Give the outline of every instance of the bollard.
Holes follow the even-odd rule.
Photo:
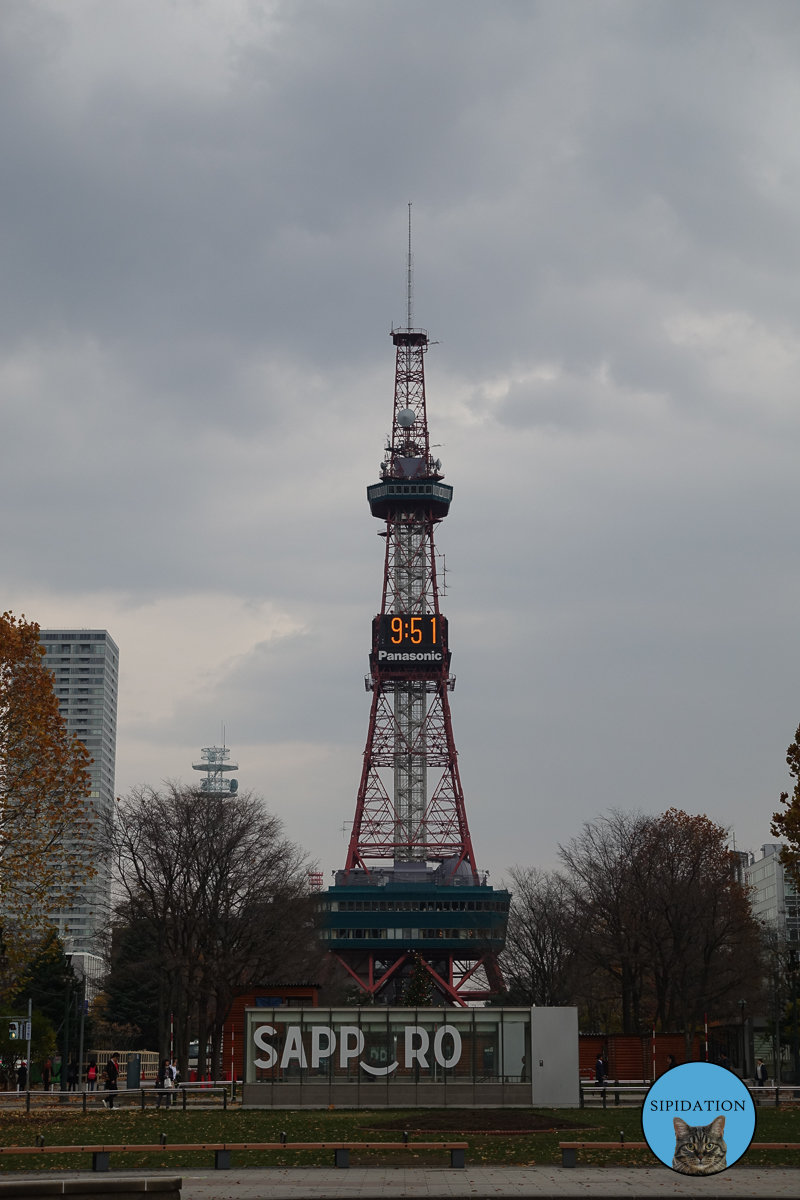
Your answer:
[[[84,1087],[82,1094],[82,1110],[85,1115],[87,1111],[87,1093]]]
[[[345,1148],[343,1149],[336,1149],[334,1152],[334,1164],[336,1168],[349,1168],[349,1150]]]
[[[620,1095],[619,1091],[615,1091],[614,1096],[614,1105],[618,1107],[620,1102],[620,1100],[619,1099]]]
[[[26,1112],[30,1113],[30,1090],[26,1090]]]
[[[186,1111],[187,1104],[186,1100],[187,1094],[186,1088],[182,1086],[182,1105],[183,1111]]]
[[[223,1096],[223,1111],[227,1111],[228,1103],[228,1096],[227,1087],[223,1086],[222,1090]]]
[[[230,1170],[230,1150],[215,1150],[215,1169],[220,1170]]]
[[[603,1087],[602,1093],[603,1109],[607,1108],[607,1091],[605,1087]]]

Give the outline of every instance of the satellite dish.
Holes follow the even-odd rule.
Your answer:
[[[397,416],[398,424],[403,428],[409,428],[416,422],[416,415],[413,409],[409,408],[405,408],[400,411]]]
[[[437,472],[441,470],[441,466],[442,466],[441,460],[437,459],[435,463],[435,467],[437,471]]]

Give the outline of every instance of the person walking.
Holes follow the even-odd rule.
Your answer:
[[[665,1070],[667,1071],[678,1066],[675,1058],[671,1053],[668,1057],[667,1064]]]
[[[94,1092],[97,1079],[97,1067],[96,1063],[92,1062],[88,1066],[86,1076],[88,1091]]]
[[[756,1074],[757,1087],[764,1087],[768,1076],[768,1072],[763,1060],[759,1058],[757,1061]]]
[[[177,1089],[180,1077],[176,1061],[174,1057],[173,1057],[168,1067],[171,1079],[171,1087],[174,1089],[172,1099],[172,1104],[174,1107],[177,1103],[177,1095],[175,1089]]]
[[[42,1087],[45,1092],[49,1092],[51,1083],[52,1071],[52,1063],[49,1057],[45,1061],[42,1070]]]
[[[118,1079],[119,1069],[118,1067],[117,1054],[107,1060],[105,1071],[105,1081],[104,1085],[105,1089],[109,1094],[108,1099],[103,1101],[105,1107],[113,1109],[113,1104],[114,1094],[118,1089]]]
[[[605,1068],[605,1064],[601,1053],[599,1051],[595,1065],[595,1074],[597,1086],[603,1086],[606,1073]]]
[[[69,1063],[67,1071],[67,1077],[68,1091],[72,1092],[76,1092],[78,1079],[78,1068],[76,1063],[73,1061]]]
[[[168,1108],[170,1102],[170,1098],[166,1090],[172,1087],[172,1078],[170,1073],[168,1060],[165,1058],[160,1062],[155,1085],[158,1092],[157,1108],[160,1108],[163,1100]]]
[[[28,1075],[27,1063],[23,1060],[17,1070],[17,1089],[19,1092],[23,1092],[27,1090]]]
[[[732,1068],[730,1059],[726,1053],[723,1053],[719,1060],[719,1065],[725,1069],[731,1072]]]

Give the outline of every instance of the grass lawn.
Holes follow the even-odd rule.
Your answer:
[[[129,1144],[158,1142],[163,1132],[172,1143],[273,1141],[285,1130],[289,1141],[402,1141],[402,1127],[412,1131],[411,1140],[466,1140],[468,1164],[541,1165],[560,1163],[558,1140],[612,1140],[624,1129],[626,1140],[642,1140],[639,1108],[610,1109],[528,1110],[471,1110],[339,1111],[289,1112],[232,1110],[228,1112],[165,1110],[142,1113],[134,1109],[88,1114],[60,1112],[0,1113],[0,1145],[33,1145],[40,1133],[48,1144]],[[212,1152],[171,1153],[167,1151],[112,1156],[112,1167],[181,1169],[214,1167]],[[759,1109],[755,1141],[800,1141],[800,1107]],[[413,1151],[363,1151],[350,1154],[353,1165],[396,1166],[448,1165],[447,1152]],[[315,1152],[232,1153],[233,1166],[332,1165],[332,1151]],[[85,1169],[91,1165],[89,1155],[42,1155],[3,1158],[3,1171]],[[579,1151],[578,1164],[615,1165],[653,1164],[654,1158],[646,1151]],[[741,1162],[747,1165],[800,1165],[800,1153],[788,1151],[750,1151]],[[518,1127],[525,1117],[534,1125],[560,1124],[560,1129],[544,1128],[532,1133],[494,1135],[473,1127],[485,1121],[502,1129],[508,1118]]]

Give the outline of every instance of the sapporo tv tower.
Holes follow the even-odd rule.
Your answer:
[[[433,529],[448,515],[453,487],[442,483],[441,462],[432,458],[427,421],[424,364],[428,341],[427,331],[413,327],[412,292],[411,209],[409,204],[407,328],[392,330],[396,361],[392,433],[381,468],[381,482],[366,488],[372,515],[384,522],[385,556],[380,614],[373,619],[368,689],[372,694],[368,733],[347,861],[324,898],[324,937],[330,940],[330,952],[364,993],[364,1002],[400,1003],[418,954],[431,977],[434,1001],[463,1006],[503,990],[497,956],[504,946],[510,894],[490,887],[478,871],[469,830],[451,720],[449,695],[456,683],[451,674],[448,623],[441,612]]]

